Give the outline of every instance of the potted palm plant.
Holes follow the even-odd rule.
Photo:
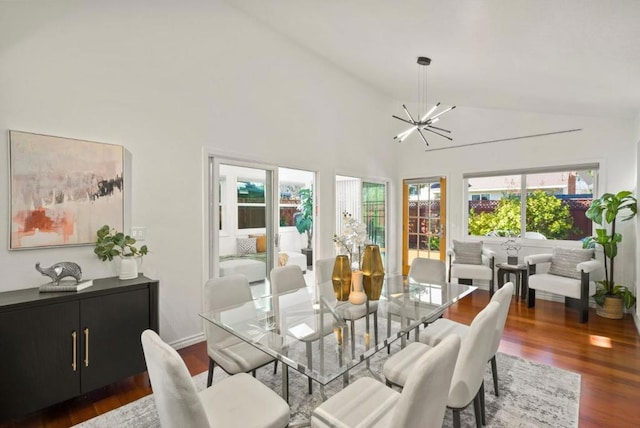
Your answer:
[[[614,275],[614,260],[617,255],[618,245],[622,240],[622,235],[616,231],[616,220],[620,214],[620,221],[628,221],[637,214],[637,201],[630,191],[621,191],[616,194],[606,193],[599,198],[593,200],[585,215],[599,226],[596,230],[596,235],[585,239],[583,243],[583,248],[593,248],[597,245],[602,246],[605,260],[604,266],[605,270],[605,280],[599,281],[594,298],[597,304],[597,314],[604,317],[618,319],[623,317],[623,305],[628,309],[635,305],[636,298],[628,287],[615,284]]]
[[[307,233],[307,247],[302,249],[301,252],[307,256],[307,265],[312,266],[312,247],[313,225],[313,193],[311,188],[304,188],[299,191],[301,202],[297,208],[298,211],[294,214],[295,225],[297,230],[301,234]]]

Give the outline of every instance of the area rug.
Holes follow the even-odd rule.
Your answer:
[[[579,374],[498,352],[497,357],[499,379],[500,397],[494,396],[493,383],[489,363],[485,376],[487,427],[536,427],[578,427],[578,422],[581,378]],[[153,396],[149,395],[119,408],[77,425],[82,428],[107,427],[158,427],[159,423]],[[307,382],[305,377],[291,369],[289,370],[291,418],[292,423],[298,424],[309,420],[311,411],[322,402],[319,387],[315,383],[313,395],[307,394]],[[364,363],[353,369],[350,376],[351,380],[363,376],[378,377],[387,356],[386,351],[381,351],[372,357],[369,370]],[[281,372],[279,367],[277,375],[273,376],[273,366],[269,365],[258,370],[257,378],[277,392],[281,393]],[[462,425],[468,427],[476,427],[472,405],[461,412]],[[342,377],[324,387],[328,397],[342,389]],[[204,389],[206,382],[206,372],[193,377],[197,389]],[[447,410],[443,426],[452,427],[451,411]],[[226,376],[219,368],[214,374],[214,383]]]

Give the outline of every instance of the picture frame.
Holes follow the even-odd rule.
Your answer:
[[[9,249],[14,250],[95,244],[97,230],[106,224],[119,230],[124,230],[125,181],[124,176],[125,152],[123,146],[111,144],[10,130],[9,134],[10,188],[10,220]]]

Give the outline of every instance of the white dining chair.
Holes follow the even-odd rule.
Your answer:
[[[489,358],[495,332],[495,328],[499,315],[499,304],[491,301],[484,309],[477,314],[470,326],[467,334],[462,341],[461,347],[456,362],[447,402],[447,407],[452,409],[453,415],[454,428],[460,428],[460,412],[473,402],[477,428],[481,427],[485,419],[484,414],[484,387],[483,382],[485,370],[484,368]],[[383,372],[388,384],[402,386],[406,384],[412,375],[416,360],[426,352],[434,348],[421,342],[413,342],[406,347],[389,358],[383,366]]]
[[[294,292],[307,287],[301,268],[296,265],[286,265],[273,268],[270,274],[271,290],[274,295],[278,295],[290,292]],[[333,334],[334,324],[334,317],[327,315],[321,321],[319,314],[316,313],[312,328],[316,328],[313,332],[297,338],[301,341],[305,342],[308,368],[312,370],[313,364],[313,353],[312,344],[318,340],[323,335]],[[312,394],[312,381],[309,377],[308,382],[309,393]],[[306,302],[312,307],[312,302],[310,299]]]
[[[318,296],[324,299],[329,305],[333,306],[338,314],[345,320],[350,322],[351,347],[352,355],[355,355],[355,321],[364,318],[367,314],[366,305],[356,305],[352,304],[348,301],[338,301],[333,290],[332,278],[332,274],[335,261],[335,258],[317,259],[316,264],[317,271],[316,282]],[[378,319],[377,315],[378,305],[378,301],[370,301],[368,315],[373,315],[374,339],[374,343],[378,345]]]
[[[202,391],[197,391],[187,367],[178,353],[166,343],[153,330],[145,330],[140,336],[161,427],[179,427],[202,428],[214,427],[243,428],[284,428],[289,424],[290,408],[282,398],[266,386],[248,374],[240,373],[229,377]]]
[[[429,283],[444,284],[446,280],[446,266],[444,262],[437,260],[417,257],[413,259],[408,273],[407,280],[422,283]],[[404,316],[409,320],[415,319],[416,315],[412,307],[407,307],[403,308],[392,302],[387,306],[387,337],[390,337],[392,316],[401,317],[404,311]],[[419,337],[419,327],[416,327],[415,332],[416,341]],[[388,353],[390,353],[390,344],[387,348]]]
[[[501,340],[508,315],[514,288],[513,282],[508,282],[501,287],[491,298],[491,302],[497,302],[500,307],[500,311],[496,326],[489,358],[491,365],[495,395],[499,396],[498,379],[498,374],[496,356]],[[468,325],[456,322],[446,318],[442,318],[437,320],[426,328],[421,335],[420,341],[433,347],[450,334],[456,334],[463,338],[468,334],[469,329]]]
[[[417,359],[403,390],[399,393],[370,377],[360,378],[324,402],[313,411],[311,418],[311,427],[364,427],[441,428],[445,414],[449,388],[460,347],[460,337],[452,335]]]
[[[217,326],[210,322],[205,322],[205,334],[209,359],[207,386],[211,386],[212,382],[214,369],[216,364],[229,374],[253,372],[254,377],[256,369],[272,362],[277,365],[277,360],[259,349]],[[249,283],[246,277],[242,273],[228,276],[211,279],[205,284],[204,311],[207,312],[228,307],[239,306],[253,301]],[[248,311],[247,317],[256,315],[255,307],[251,304],[241,308]]]

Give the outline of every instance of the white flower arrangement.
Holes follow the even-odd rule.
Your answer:
[[[361,270],[361,258],[364,248],[368,241],[366,226],[359,221],[353,218],[351,214],[345,211],[342,215],[343,225],[343,231],[341,235],[334,234],[333,239],[339,252],[345,251],[349,257],[353,269]]]

